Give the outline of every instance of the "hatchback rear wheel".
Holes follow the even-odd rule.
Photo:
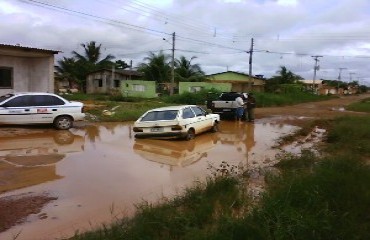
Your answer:
[[[71,117],[67,116],[58,116],[54,121],[54,127],[59,130],[67,130],[73,126],[73,119]]]

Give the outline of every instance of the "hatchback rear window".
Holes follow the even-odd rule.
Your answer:
[[[165,111],[155,111],[149,112],[140,120],[143,121],[150,121],[167,120],[172,120],[176,119],[178,112],[177,110],[167,110]]]

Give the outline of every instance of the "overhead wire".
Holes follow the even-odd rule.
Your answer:
[[[137,31],[158,36],[165,35],[172,35],[169,33],[155,29],[136,25],[124,22],[119,20],[113,19],[108,18],[96,15],[59,6],[35,0],[19,0],[26,3],[31,4],[48,9],[59,11],[69,14],[74,14],[81,17],[93,18],[96,22],[97,21],[110,24],[116,26],[125,27]],[[199,44],[206,44],[207,46],[211,46],[237,51],[237,53],[242,52],[249,53],[249,50],[245,50],[240,48],[225,46],[221,44],[183,36],[181,35],[176,35],[178,40],[188,41]],[[302,53],[286,52],[282,52],[267,50],[260,50],[256,49],[252,51],[255,52],[270,54],[290,54],[299,56],[312,55],[314,54]],[[351,57],[366,58],[370,58],[370,56],[342,56],[326,55],[322,56],[343,57]],[[130,2],[141,2],[134,0]],[[144,5],[143,3],[140,4]]]

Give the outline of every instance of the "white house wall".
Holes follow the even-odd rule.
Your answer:
[[[25,57],[17,57],[0,55],[0,66],[13,68],[13,88],[0,89],[0,95],[2,95],[11,92],[33,91],[48,92],[54,92],[54,72],[53,74],[54,57],[39,57],[35,58]]]
[[[29,91],[34,91],[49,92],[53,93],[54,91],[54,78],[53,65],[54,61],[53,57],[47,57],[43,58],[31,58],[29,61],[30,70],[29,72],[30,76],[29,83]]]

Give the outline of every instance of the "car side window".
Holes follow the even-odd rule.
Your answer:
[[[5,106],[10,107],[26,107],[31,106],[31,100],[30,96],[19,96],[12,99],[5,103]]]
[[[195,114],[193,112],[190,108],[185,108],[183,111],[182,118],[185,119],[191,118],[195,117]]]
[[[62,105],[66,104],[62,100],[54,96],[44,95],[34,95],[32,99],[32,102],[34,106],[49,106]]]
[[[196,115],[197,116],[205,116],[206,115],[204,110],[199,107],[191,107],[191,108],[194,112]]]

